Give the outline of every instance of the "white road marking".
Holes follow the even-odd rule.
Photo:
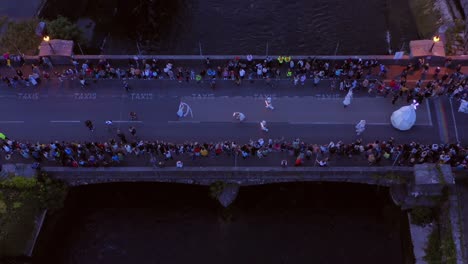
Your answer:
[[[288,122],[289,124],[296,125],[347,125],[354,124],[354,123],[336,122],[309,122],[305,121],[307,122]],[[386,123],[376,123],[366,122],[366,125],[391,125],[391,123],[390,122]],[[273,123],[275,122],[270,122]]]
[[[113,123],[143,123],[143,121],[135,120],[112,120]]]
[[[176,123],[174,124],[181,123],[200,123],[200,121],[189,121],[183,120],[177,121],[171,120],[167,122],[170,123]]]
[[[24,123],[24,121],[0,121],[0,123]]]
[[[454,111],[453,109],[452,98],[449,98],[450,106],[452,114],[453,122],[454,122],[454,126],[455,134],[457,142],[461,142],[459,141],[458,132],[457,123],[455,117]]]
[[[52,123],[79,123],[82,121],[77,120],[79,121],[75,120],[53,120],[49,122]]]

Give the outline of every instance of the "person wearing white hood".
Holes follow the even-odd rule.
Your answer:
[[[343,104],[345,108],[351,104],[351,102],[353,95],[352,89],[350,89],[345,97],[344,101],[343,99]]]
[[[274,108],[272,104],[272,99],[271,97],[267,97],[265,100],[265,107],[268,109],[274,110]]]

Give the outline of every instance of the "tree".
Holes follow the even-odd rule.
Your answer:
[[[68,18],[62,16],[58,16],[57,19],[50,21],[46,22],[47,26],[46,26],[48,34],[51,39],[55,39],[72,40],[76,42],[82,42],[83,38],[83,34],[76,24],[72,23]]]
[[[43,39],[35,34],[35,30],[39,22],[39,20],[35,18],[19,22],[9,21],[7,17],[0,17],[0,29],[5,26],[5,30],[3,34],[0,33],[0,52],[21,53],[32,55],[36,53],[41,42]],[[73,40],[79,43],[82,39],[82,32],[76,25],[66,18],[62,16],[58,16],[56,20],[46,21],[47,32],[51,39],[56,39]]]
[[[1,34],[0,41],[0,48],[2,52],[20,53],[33,54],[36,52],[41,40],[35,34],[35,29],[39,21],[35,18],[19,22],[10,21],[5,17],[0,18],[0,28],[5,27],[5,30],[3,34]]]

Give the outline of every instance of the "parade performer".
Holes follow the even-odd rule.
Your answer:
[[[417,107],[419,104],[414,99],[411,105],[404,106],[397,110],[392,113],[391,118],[391,122],[394,127],[399,130],[404,131],[408,130],[415,124],[416,118],[416,111]]]
[[[246,118],[244,114],[240,112],[234,112],[233,115],[233,117],[237,120],[241,122],[243,122],[245,119]]]
[[[345,97],[344,102],[343,100],[343,104],[345,108],[351,104],[351,102],[353,95],[352,89],[350,89]]]
[[[177,116],[180,118],[188,116],[190,114],[193,119],[193,114],[192,110],[189,105],[183,102],[180,102],[178,111],[177,112]]]
[[[264,120],[263,119],[260,123],[261,129],[266,132],[270,131],[269,130],[266,126],[267,124],[268,123]]]
[[[468,101],[462,99],[461,102],[460,106],[458,110],[459,112],[468,113]]]
[[[358,136],[364,132],[366,124],[366,121],[365,120],[361,120],[356,126],[355,129],[356,127],[356,132]]]
[[[265,107],[269,109],[274,110],[274,108],[272,104],[272,100],[271,97],[267,97],[265,100]]]

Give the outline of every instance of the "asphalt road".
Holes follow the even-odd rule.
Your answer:
[[[218,81],[215,90],[210,89],[207,82],[200,84],[161,80],[129,80],[132,92],[126,93],[118,80],[101,80],[84,89],[80,88],[78,80],[67,80],[60,82],[55,79],[41,84],[39,87],[27,87],[9,88],[2,85],[0,96],[0,131],[11,138],[25,141],[74,140],[105,140],[115,136],[118,127],[131,138],[128,132],[129,125],[137,128],[137,138],[148,140],[168,140],[173,142],[235,140],[241,143],[258,137],[292,139],[297,137],[309,142],[323,143],[340,140],[348,142],[357,138],[354,132],[354,126],[361,119],[367,120],[368,124],[366,131],[359,137],[366,141],[393,137],[400,141],[439,142],[457,142],[468,143],[468,115],[457,112],[458,103],[452,102],[445,96],[424,102],[418,109],[416,125],[409,131],[405,132],[398,131],[390,125],[390,116],[393,111],[406,104],[401,98],[395,106],[390,103],[391,99],[368,94],[364,91],[357,91],[350,106],[345,109],[342,104],[345,93],[337,90],[331,91],[329,81],[322,81],[318,87],[314,87],[309,79],[305,86],[294,86],[288,81],[273,81],[273,87],[269,86],[263,81],[245,82],[238,88],[230,81]],[[193,111],[193,117],[177,118],[176,113],[180,101],[188,103]],[[242,123],[235,122],[231,116],[234,111],[243,112],[247,117],[246,122]],[[274,111],[264,108],[264,99],[267,95],[273,97]],[[97,128],[94,132],[88,131],[83,122],[88,119],[92,120]],[[261,132],[259,122],[262,120],[267,120],[270,133]],[[129,111],[138,112],[139,120],[133,122],[129,120]],[[109,119],[114,120],[114,126],[110,131],[103,122]]]

